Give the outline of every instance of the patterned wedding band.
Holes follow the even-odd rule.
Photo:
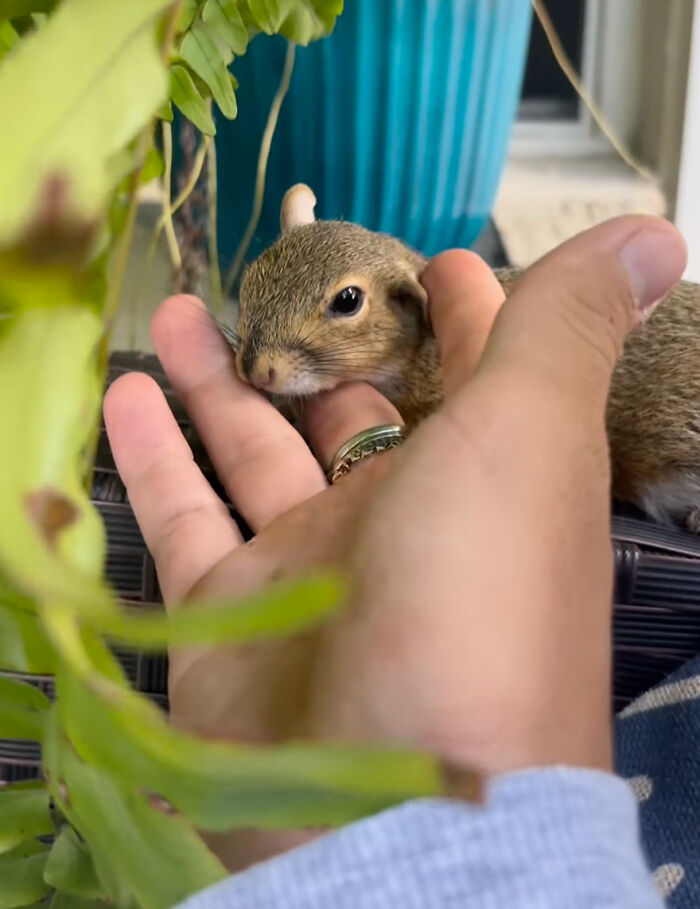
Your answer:
[[[365,430],[352,437],[339,449],[332,461],[328,476],[329,481],[333,483],[350,472],[357,463],[374,454],[382,452],[398,446],[405,439],[402,427],[398,425],[382,425]]]

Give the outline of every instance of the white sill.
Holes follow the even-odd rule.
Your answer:
[[[543,153],[541,141],[538,153],[524,151],[516,136],[502,179],[494,209],[494,219],[511,262],[524,268],[568,238],[609,218],[628,213],[666,214],[669,206],[656,180],[644,178],[631,169],[614,154],[590,150],[579,145],[575,154],[570,145],[565,153],[553,152]]]

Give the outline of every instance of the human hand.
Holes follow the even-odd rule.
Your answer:
[[[438,255],[423,276],[445,371],[447,402],[397,450],[368,459],[334,487],[327,488],[323,472],[303,440],[256,392],[235,380],[229,351],[210,323],[191,319],[192,301],[172,297],[154,317],[153,332],[158,355],[200,432],[227,491],[258,536],[244,546],[226,511],[202,478],[156,384],[143,375],[128,375],[113,385],[105,401],[105,417],[115,457],[171,609],[191,595],[240,596],[276,579],[331,565],[347,572],[351,590],[344,612],[323,630],[291,641],[243,648],[202,648],[172,652],[170,690],[174,722],[208,736],[270,742],[292,737],[374,739],[416,746],[492,774],[527,766],[561,763],[610,768],[610,624],[612,569],[609,523],[609,473],[604,416],[609,381],[626,332],[640,321],[641,308],[663,296],[683,271],[685,247],[673,228],[661,220],[633,217],[616,220],[578,237],[535,265],[503,307],[500,287],[482,261],[465,251]],[[349,386],[318,398],[306,411],[306,431],[319,460],[326,465],[342,442],[361,429],[399,420],[391,405],[367,386]]]

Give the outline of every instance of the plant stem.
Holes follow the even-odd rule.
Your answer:
[[[219,261],[217,227],[217,191],[218,193],[216,150],[215,141],[212,140],[207,149],[207,182],[208,250],[210,282],[214,300],[214,308],[217,315],[221,313],[223,306],[223,294]]]
[[[289,89],[295,60],[295,44],[288,42],[282,76],[271,106],[261,142],[258,160],[253,208],[250,220],[225,279],[224,286],[224,294],[229,295],[238,277],[261,216],[264,199],[267,168],[271,146],[283,101]]]
[[[200,176],[206,157],[206,152],[211,140],[210,136],[203,136],[194,161],[192,170],[185,185],[175,200],[172,206],[171,214],[175,214],[188,198],[194,189]]]
[[[156,224],[149,249],[149,259],[153,256],[157,244],[158,238],[168,219],[172,219],[173,216],[188,198],[194,189],[201,174],[210,140],[210,136],[203,136],[194,161],[193,166],[186,183],[182,190],[175,200],[161,216]]]
[[[172,218],[171,201],[172,160],[173,156],[172,141],[172,128],[170,122],[162,121],[163,148],[165,168],[163,179],[163,213],[165,233],[173,268],[177,271],[181,266],[182,260]]]
[[[608,140],[613,148],[626,164],[643,178],[647,179],[652,176],[651,172],[634,156],[618,137],[593,96],[586,87],[567,54],[545,4],[542,0],[531,0],[534,11],[542,28],[556,62],[565,76],[587,108],[593,119],[603,134]]]
[[[168,63],[174,43],[179,14],[182,6],[183,0],[175,0],[171,8],[166,24],[162,49],[162,58],[165,63]]]

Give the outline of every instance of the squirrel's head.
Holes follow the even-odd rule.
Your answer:
[[[239,347],[235,361],[240,377],[263,391],[282,396],[307,396],[348,381],[365,380],[380,388],[390,386],[400,373],[402,363],[428,330],[425,292],[418,280],[425,260],[393,237],[375,233],[353,223],[314,220],[315,197],[309,188],[300,184],[287,191],[282,204],[280,238],[247,268],[240,290]]]

